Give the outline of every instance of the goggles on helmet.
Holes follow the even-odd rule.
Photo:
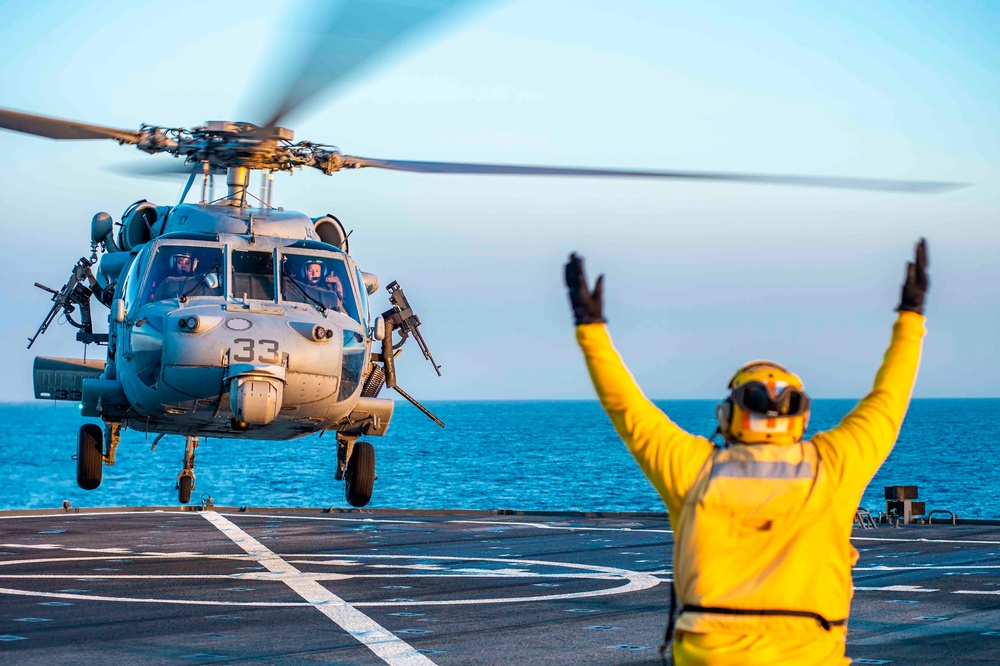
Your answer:
[[[799,416],[809,411],[810,405],[810,399],[805,393],[792,386],[785,386],[774,395],[765,383],[757,381],[751,381],[736,388],[731,392],[731,397],[734,403],[746,411],[768,417],[786,417]]]

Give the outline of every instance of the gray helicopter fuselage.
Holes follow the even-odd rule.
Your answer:
[[[159,235],[177,232],[186,233],[218,233],[244,235],[251,232],[277,238],[292,239],[316,239],[313,220],[301,212],[276,209],[260,209],[198,204],[182,204],[172,208],[161,222],[161,227],[153,230]]]
[[[157,212],[144,221],[152,239],[135,245],[125,237],[131,230],[138,241],[142,235],[125,224],[121,245],[132,245],[124,262],[120,252],[105,255],[100,272],[106,277],[121,265],[115,284],[114,302],[123,304],[118,317],[112,306],[107,364],[102,378],[84,380],[83,413],[126,422],[133,429],[159,433],[280,440],[329,429],[383,434],[392,416],[392,400],[360,396],[371,362],[372,325],[364,277],[351,257],[338,247],[316,240],[319,223],[300,213],[210,205],[181,205],[168,210],[144,204]]]

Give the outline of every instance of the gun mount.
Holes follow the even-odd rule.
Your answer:
[[[29,340],[28,348],[30,349],[39,336],[45,332],[59,313],[63,313],[70,324],[78,329],[77,340],[85,344],[95,343],[106,344],[108,340],[108,334],[93,334],[90,300],[97,285],[91,269],[93,262],[81,256],[74,266],[68,280],[61,289],[56,290],[36,282],[35,286],[52,294],[53,305],[34,335]],[[80,311],[80,322],[74,319],[73,314],[78,307]]]
[[[394,281],[386,287],[393,307],[382,314],[385,325],[385,332],[382,341],[382,348],[379,358],[383,364],[384,385],[394,390],[402,396],[441,427],[445,427],[444,423],[397,385],[394,364],[395,358],[401,351],[401,347],[410,336],[415,339],[425,358],[430,361],[437,374],[441,376],[440,366],[435,363],[427,345],[418,329],[421,323],[409,304],[399,283]],[[398,343],[393,343],[393,332],[398,330],[400,338]]]

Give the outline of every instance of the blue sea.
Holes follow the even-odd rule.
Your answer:
[[[448,425],[444,430],[400,399],[388,435],[371,439],[377,451],[377,476],[371,508],[567,511],[663,511],[663,505],[609,424],[597,401],[430,402],[426,405]],[[0,485],[0,509],[43,509],[60,507],[63,499],[82,507],[176,505],[175,477],[180,470],[185,441],[179,436],[167,436],[151,451],[153,436],[130,430],[123,435],[115,467],[105,467],[103,484],[94,492],[76,487],[74,456],[79,425],[84,421],[74,403],[0,404],[0,467],[8,480]],[[1000,518],[1000,484],[995,480],[1000,461],[1000,399],[930,399],[913,401],[895,449],[869,486],[861,505],[874,511],[884,509],[883,485],[917,485],[928,510],[949,509],[964,518]],[[343,482],[335,482],[336,442],[332,434],[282,442],[212,439],[202,440],[196,459],[197,484],[192,503],[209,494],[217,505],[263,507],[346,507]],[[710,435],[714,428],[714,400],[656,402],[673,420],[691,433]],[[854,404],[852,400],[814,400],[810,432],[833,427]]]

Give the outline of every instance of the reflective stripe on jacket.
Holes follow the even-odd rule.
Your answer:
[[[892,340],[870,393],[833,429],[792,445],[738,445],[726,450],[716,449],[707,439],[684,432],[644,396],[613,347],[604,324],[578,325],[576,334],[600,400],[614,426],[665,503],[675,534],[674,573],[680,605],[724,608],[785,610],[815,612],[830,620],[846,619],[852,594],[851,567],[858,557],[849,540],[854,515],[864,489],[892,448],[905,415],[918,366],[924,329],[924,316],[901,311],[894,326]],[[685,613],[678,620],[678,629],[695,633],[718,631],[746,634],[805,632],[804,636],[831,636],[816,620],[799,617]],[[842,626],[830,631],[844,635]]]

